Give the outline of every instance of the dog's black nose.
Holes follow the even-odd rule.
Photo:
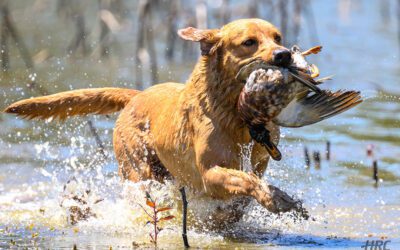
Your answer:
[[[292,60],[291,53],[289,50],[285,49],[278,49],[273,51],[273,63],[278,66],[284,67],[288,67],[291,63]]]

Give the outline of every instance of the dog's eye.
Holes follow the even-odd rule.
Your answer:
[[[245,41],[241,44],[247,47],[253,46],[253,45],[257,44],[257,41],[254,39],[249,39]]]
[[[274,37],[274,41],[279,44],[280,44],[282,39],[280,35],[275,35]]]

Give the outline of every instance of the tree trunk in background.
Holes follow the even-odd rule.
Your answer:
[[[294,0],[294,4],[293,23],[293,29],[291,43],[294,44],[298,44],[300,31],[302,18],[302,1],[300,0]]]
[[[177,27],[178,7],[178,0],[171,0],[170,6],[168,14],[168,18],[167,39],[167,45],[165,55],[168,61],[172,61],[174,57],[176,39],[177,37]]]
[[[283,39],[283,43],[286,47],[287,46],[289,42],[288,37],[288,0],[279,0],[279,4],[278,6],[280,14],[280,28]]]

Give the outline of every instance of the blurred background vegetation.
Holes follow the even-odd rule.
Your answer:
[[[119,0],[33,0],[28,2],[23,0],[1,0],[1,66],[3,70],[2,79],[6,78],[5,72],[19,70],[18,77],[7,78],[18,83],[25,82],[31,86],[37,83],[40,88],[36,89],[41,94],[73,88],[94,86],[125,85],[141,89],[155,83],[169,80],[184,81],[199,54],[198,45],[180,40],[176,33],[177,29],[189,26],[204,28],[210,27],[215,28],[235,19],[250,17],[257,17],[270,21],[280,28],[284,36],[284,41],[286,45],[299,43],[300,32],[306,32],[307,44],[315,45],[320,43],[320,32],[315,15],[319,10],[314,7],[314,1],[306,0],[216,0],[212,1],[202,0],[139,0],[135,1]],[[366,1],[376,5],[384,23],[395,22],[400,19],[390,12],[399,7],[400,1]],[[332,10],[344,19],[352,9],[361,7],[360,1],[341,0],[336,2],[337,9]],[[30,74],[20,74],[26,70]]]
[[[189,26],[201,28],[218,27],[234,19],[256,17],[267,20],[279,27],[283,34],[285,46],[299,43],[300,32],[306,32],[309,44],[315,45],[320,43],[318,25],[314,12],[320,12],[314,6],[314,1],[306,0],[217,0],[213,1],[201,0],[139,0],[135,1],[119,0],[33,0],[28,2],[23,0],[1,0],[1,64],[3,71],[27,68],[32,72],[47,70],[47,76],[34,74],[24,81],[31,81],[49,89],[56,87],[61,90],[86,86],[92,86],[95,82],[108,85],[118,83],[141,89],[161,81],[177,80],[184,81],[191,69],[181,65],[192,65],[199,55],[197,45],[180,40],[176,33],[177,29]],[[385,26],[391,22],[400,22],[400,0],[362,1],[340,0],[335,2],[337,14],[343,19],[354,9],[369,3],[375,5]],[[41,88],[40,93],[47,92]],[[391,13],[397,9],[397,13]]]

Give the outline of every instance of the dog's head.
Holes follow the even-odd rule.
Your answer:
[[[268,22],[260,19],[241,19],[232,22],[224,26],[220,29],[198,29],[191,27],[186,28],[178,31],[179,36],[184,39],[201,43],[200,44],[202,56],[217,60],[220,67],[218,70],[226,76],[235,76],[243,66],[255,60],[261,60],[268,64],[285,67],[290,65],[292,59],[290,50],[282,46],[281,41],[282,39],[281,34],[277,28]]]

